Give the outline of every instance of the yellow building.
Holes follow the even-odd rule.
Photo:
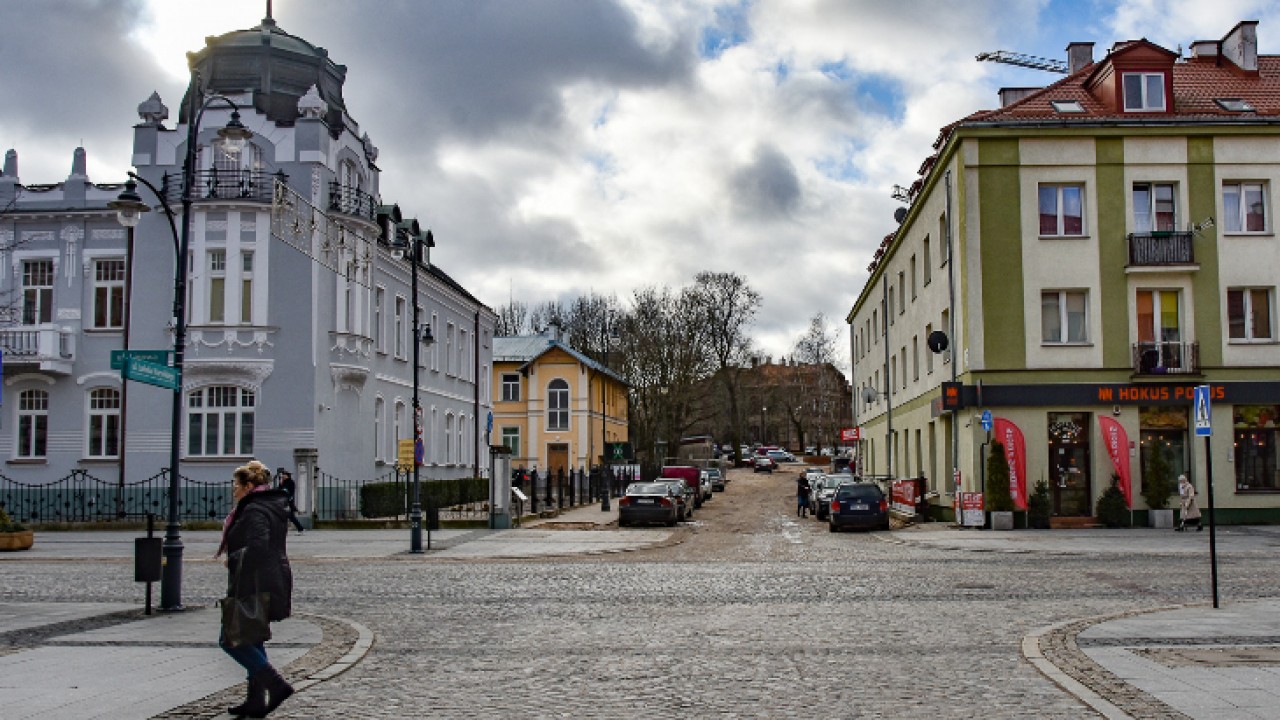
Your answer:
[[[505,445],[512,450],[512,466],[536,469],[541,473],[584,468],[599,462],[607,444],[628,442],[628,385],[614,372],[570,347],[552,332],[542,335],[495,338],[493,352],[493,381],[495,389],[494,420],[491,443]]]

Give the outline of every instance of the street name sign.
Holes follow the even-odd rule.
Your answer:
[[[125,379],[132,380],[171,390],[177,390],[179,386],[179,374],[177,369],[169,366],[137,358],[129,357],[124,360],[122,368],[122,373]]]
[[[135,358],[161,365],[168,365],[170,350],[111,350],[110,355],[110,369],[119,370],[123,369],[124,358]]]

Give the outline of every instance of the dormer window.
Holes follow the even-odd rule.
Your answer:
[[[1166,110],[1165,89],[1165,73],[1124,73],[1123,78],[1123,86],[1124,108],[1125,112],[1162,112]]]
[[[1214,100],[1223,110],[1234,112],[1254,112],[1257,110],[1248,102],[1239,98],[1218,98]]]

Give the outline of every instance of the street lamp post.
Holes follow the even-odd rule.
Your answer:
[[[617,339],[616,331],[610,328],[608,319],[606,316],[604,328],[603,364],[605,372],[600,373],[601,411],[601,435],[602,447],[600,469],[600,481],[603,489],[601,511],[606,512],[610,511],[610,496],[612,489],[611,479],[606,471],[607,465],[606,460],[608,452],[607,437],[607,404],[606,375],[609,368],[609,352],[613,341]]]
[[[197,145],[199,126],[206,110],[216,101],[221,101],[232,110],[230,120],[218,133],[227,154],[237,155],[252,134],[240,121],[238,106],[226,96],[215,94],[200,102],[201,91],[199,73],[192,72],[188,127],[181,188],[182,212],[182,228],[180,236],[174,224],[174,213],[164,194],[143,178],[130,171],[129,176],[147,186],[160,202],[170,224],[176,252],[173,307],[174,324],[173,367],[175,371],[175,386],[172,397],[170,441],[168,519],[162,550],[164,561],[162,568],[160,610],[181,611],[182,571],[184,546],[181,539],[179,506],[182,391],[182,377],[186,330],[186,310],[187,256],[189,246]],[[127,228],[137,227],[142,213],[149,210],[137,194],[135,183],[129,183],[119,197],[107,205],[117,211],[119,222]]]
[[[424,459],[425,451],[422,443],[421,412],[419,394],[419,377],[420,347],[431,345],[434,341],[430,325],[420,325],[420,305],[418,295],[418,267],[425,257],[429,264],[429,250],[435,246],[433,234],[429,229],[424,236],[416,218],[398,222],[389,240],[393,256],[398,260],[404,258],[407,252],[411,260],[411,293],[413,300],[412,328],[413,338],[413,395],[412,400],[414,423],[413,499],[410,514],[411,535],[410,553],[419,554],[423,553],[422,532],[422,515],[419,468]],[[430,549],[430,533],[428,527],[427,548]]]

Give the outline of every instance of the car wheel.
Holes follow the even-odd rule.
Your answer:
[[[627,526],[627,521],[624,519],[620,517],[618,520],[618,524],[619,528],[622,528]]]
[[[834,533],[838,531],[838,530],[837,526],[833,523],[828,522],[828,526],[829,532]]]
[[[671,518],[673,519],[670,519],[665,523],[667,527],[673,527],[677,524],[677,520],[675,518]]]

